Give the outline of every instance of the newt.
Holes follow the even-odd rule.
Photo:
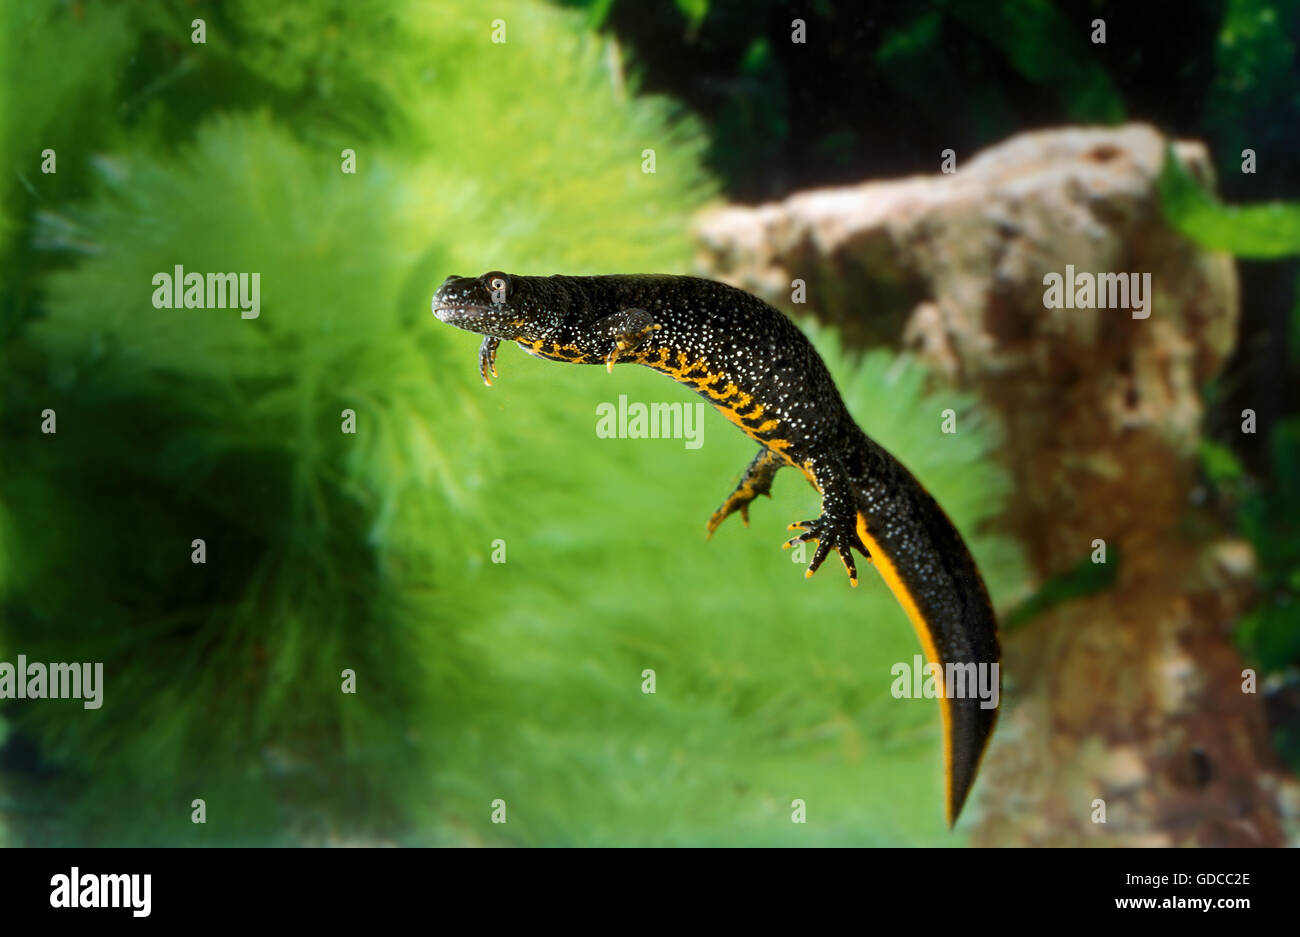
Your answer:
[[[936,680],[942,716],[947,822],[954,825],[972,786],[999,712],[972,692],[945,692],[950,666],[995,665],[1001,657],[996,620],[984,583],[963,540],[935,499],[898,460],[864,433],[852,418],[822,359],[801,331],[780,311],[745,291],[712,280],[676,275],[522,276],[492,271],[475,278],[449,276],[433,297],[432,312],[441,322],[484,336],[479,353],[480,376],[490,386],[500,342],[514,342],[529,354],[554,361],[594,365],[637,364],[660,371],[703,397],[760,446],[736,487],[706,523],[708,537],[736,511],[747,526],[750,505],[760,494],[770,497],[773,478],[785,466],[797,468],[821,497],[821,516],[789,525],[797,533],[784,547],[803,541],[817,544],[805,575],[811,577],[835,550],[855,587],[858,577],[854,551],[873,564],[913,625]]]

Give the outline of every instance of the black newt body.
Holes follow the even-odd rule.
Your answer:
[[[996,665],[1000,656],[995,619],[983,582],[963,541],[938,504],[903,465],[861,431],[849,413],[820,356],[787,316],[748,293],[714,281],[682,276],[644,275],[523,277],[493,271],[476,278],[449,277],[434,297],[433,312],[441,321],[485,336],[480,352],[480,371],[490,385],[498,343],[512,340],[530,354],[557,361],[612,366],[616,361],[644,365],[664,373],[703,396],[761,447],[736,489],[707,522],[709,535],[735,510],[748,522],[748,506],[758,495],[769,494],[775,472],[788,465],[799,469],[822,497],[822,516],[790,527],[801,532],[786,547],[800,540],[818,543],[806,575],[811,576],[835,549],[856,586],[855,549],[872,560],[915,628],[928,662],[941,666]],[[998,714],[969,690],[958,699],[941,692],[949,824],[954,823],[970,789]]]

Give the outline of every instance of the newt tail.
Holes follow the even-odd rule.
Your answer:
[[[747,292],[713,281],[684,276],[640,275],[530,277],[493,271],[476,278],[448,277],[433,298],[433,313],[443,322],[484,336],[479,357],[482,378],[490,385],[499,343],[510,340],[534,356],[565,362],[596,365],[639,364],[658,370],[700,394],[761,447],[736,488],[706,523],[708,535],[737,510],[747,524],[751,502],[769,492],[775,473],[787,466],[796,467],[822,496],[821,516],[791,525],[796,534],[785,546],[803,541],[817,544],[806,575],[811,576],[835,550],[854,585],[858,584],[854,551],[873,563],[915,629],[939,692],[943,726],[947,821],[954,824],[972,787],[998,714],[1000,650],[995,617],[984,584],[965,543],[936,501],[901,463],[866,435],[851,417],[819,354],[785,315]]]

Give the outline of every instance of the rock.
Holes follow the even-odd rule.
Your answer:
[[[1211,160],[1199,142],[1169,142],[1151,127],[1071,128],[1022,134],[959,165],[956,173],[799,193],[778,204],[717,209],[698,219],[698,262],[707,274],[750,290],[795,314],[808,309],[841,328],[847,342],[910,348],[947,381],[974,391],[1005,427],[1002,457],[1018,492],[999,522],[1021,542],[1039,581],[1075,566],[1101,538],[1120,572],[1114,590],[1064,604],[1004,640],[1004,672],[1015,683],[984,768],[975,841],[982,844],[1282,844],[1282,804],[1295,802],[1295,786],[1276,765],[1258,696],[1241,693],[1241,663],[1228,627],[1249,607],[1254,566],[1249,547],[1228,537],[1194,491],[1203,407],[1200,389],[1223,363],[1235,340],[1239,305],[1232,257],[1203,250],[1164,224],[1155,186],[1167,145],[1199,178],[1212,182]],[[1149,274],[1148,317],[1137,319],[1129,308],[1050,308],[1045,276],[1063,274]],[[1104,826],[1093,822],[1092,798],[1119,795]],[[806,283],[807,307],[791,304],[792,280]]]

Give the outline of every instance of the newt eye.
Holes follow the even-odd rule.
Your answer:
[[[490,291],[493,295],[493,302],[504,302],[509,285],[507,277],[503,274],[499,273],[486,274],[486,281]]]

